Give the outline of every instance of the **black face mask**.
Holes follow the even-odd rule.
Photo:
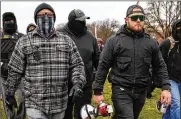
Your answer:
[[[83,21],[71,20],[73,21],[69,21],[68,25],[70,30],[76,35],[83,35],[81,34],[85,33],[86,29],[86,23],[87,22]]]
[[[12,34],[12,33],[16,32],[17,28],[17,25],[15,23],[9,22],[8,23],[4,23],[3,26],[5,32],[8,33]]]

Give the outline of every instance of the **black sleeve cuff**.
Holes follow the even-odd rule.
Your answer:
[[[94,95],[102,95],[103,93],[102,89],[94,89]]]
[[[162,90],[171,90],[171,89],[169,84],[166,84],[162,86]]]

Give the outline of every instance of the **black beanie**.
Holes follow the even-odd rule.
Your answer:
[[[9,20],[14,20],[15,24],[16,22],[16,18],[14,14],[15,13],[9,12],[5,12],[2,17],[3,17],[3,24],[4,22],[4,21]]]
[[[4,21],[10,20],[14,20],[15,26],[15,30],[17,30],[17,23],[16,18],[14,14],[15,13],[10,12],[6,12],[2,15],[3,21],[3,28],[4,26]]]
[[[41,3],[40,6],[39,4],[35,10],[34,15],[35,24],[37,21],[36,22],[37,16],[37,14],[43,9],[48,9],[54,13],[54,22],[56,20],[56,16],[54,10],[49,4],[45,3]]]

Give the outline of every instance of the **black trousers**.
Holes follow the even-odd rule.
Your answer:
[[[84,88],[83,91],[83,97],[75,102],[75,103],[76,104],[72,103],[72,98],[69,98],[66,111],[65,110],[65,115],[64,119],[73,119],[73,115],[74,117],[74,119],[82,119],[80,115],[80,111],[83,105],[87,104],[91,104],[92,92],[92,88],[88,87],[89,88]],[[74,111],[73,113],[73,109],[74,107]]]
[[[125,90],[124,88],[117,86],[112,86],[112,100],[114,107],[116,115],[115,115],[114,119],[138,119],[138,117],[144,105],[146,97],[146,91],[143,92],[138,94],[134,94]]]

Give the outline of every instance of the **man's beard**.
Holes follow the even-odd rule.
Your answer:
[[[139,32],[143,31],[143,26],[140,24],[133,25],[128,22],[128,25],[129,29],[130,29],[135,32]]]

